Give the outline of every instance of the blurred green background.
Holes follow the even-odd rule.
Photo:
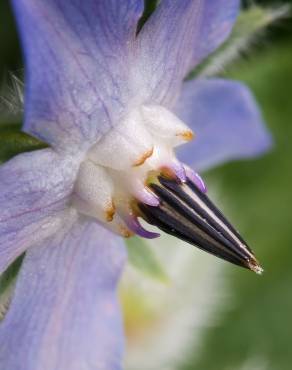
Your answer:
[[[224,307],[218,308],[219,315],[215,326],[207,328],[202,338],[201,351],[195,358],[187,358],[182,370],[292,370],[292,211],[292,142],[292,19],[285,19],[268,30],[249,54],[245,53],[242,59],[227,71],[227,76],[245,81],[251,87],[262,109],[265,119],[273,134],[275,142],[274,149],[262,158],[251,161],[243,161],[227,164],[205,174],[207,184],[216,183],[224,192],[224,196],[228,201],[228,211],[237,221],[238,228],[244,231],[244,236],[254,248],[265,269],[265,273],[262,277],[228,266],[225,271],[231,288],[227,301],[221,303]],[[6,78],[9,71],[16,72],[22,69],[18,40],[8,1],[0,0],[0,81]],[[279,4],[279,1],[257,1],[262,4]]]
[[[292,214],[291,210],[292,200],[292,168],[291,164],[292,152],[292,49],[291,41],[278,39],[277,43],[271,44],[248,61],[242,62],[228,74],[233,78],[241,79],[251,87],[262,109],[265,119],[273,134],[275,143],[272,151],[261,159],[245,162],[238,162],[227,164],[208,173],[207,183],[217,182],[222,189],[230,207],[244,234],[254,248],[265,269],[264,275],[258,278],[229,267],[230,271],[228,276],[232,292],[232,305],[223,316],[218,326],[208,330],[205,336],[204,348],[197,365],[186,367],[186,369],[204,369],[208,370],[229,369],[237,369],[252,356],[264,361],[263,367],[243,367],[248,370],[284,370],[292,369],[292,353],[291,349],[292,335]]]
[[[244,235],[256,249],[257,254],[265,269],[264,275],[257,279],[251,274],[245,274],[228,266],[227,277],[231,286],[230,302],[223,302],[224,308],[220,310],[219,323],[205,331],[203,348],[193,362],[189,358],[183,370],[285,370],[292,369],[292,244],[292,167],[291,163],[292,153],[292,19],[287,19],[271,27],[248,56],[228,70],[227,76],[243,81],[250,86],[260,105],[265,119],[274,136],[274,149],[267,155],[257,160],[230,163],[207,173],[207,183],[216,182],[223,190],[228,202],[228,208],[239,223],[239,227],[244,231]],[[273,1],[262,1],[257,3],[273,5],[280,3]]]

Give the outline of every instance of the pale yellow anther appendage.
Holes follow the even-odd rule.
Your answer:
[[[116,208],[114,202],[112,201],[106,206],[105,213],[105,217],[107,222],[111,222],[113,219],[116,212]]]
[[[127,228],[123,225],[118,225],[118,231],[121,233],[119,234],[125,238],[129,238],[135,235],[134,234],[134,233]]]
[[[133,167],[137,167],[143,165],[148,158],[152,156],[154,150],[153,146],[152,148],[143,153],[138,159],[134,162]]]
[[[175,135],[179,137],[180,137],[185,141],[190,141],[194,139],[195,135],[192,130],[185,130],[187,131],[180,132]]]

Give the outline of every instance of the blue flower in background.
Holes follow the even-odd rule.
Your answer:
[[[247,88],[238,83],[221,79],[199,79],[183,82],[189,72],[220,45],[229,35],[239,10],[239,1],[212,0],[163,0],[139,32],[137,26],[143,12],[143,1],[137,0],[85,0],[14,0],[13,4],[21,35],[26,64],[26,82],[24,131],[47,142],[52,148],[19,155],[0,167],[0,272],[4,271],[20,254],[26,252],[10,308],[0,328],[0,368],[10,370],[59,370],[121,369],[124,343],[121,315],[116,295],[117,286],[126,257],[122,236],[138,235],[151,238],[157,237],[156,233],[146,231],[138,221],[139,216],[169,232],[177,227],[175,234],[186,240],[193,237],[180,232],[183,226],[170,223],[175,219],[175,208],[182,206],[178,195],[166,199],[168,190],[187,192],[193,190],[192,205],[207,204],[203,182],[191,168],[203,169],[230,159],[254,156],[268,149],[271,140],[262,122],[260,114]],[[237,254],[246,259],[248,267],[256,269],[253,256],[244,243],[234,255],[233,243],[243,243],[237,234],[213,215],[210,219],[230,234],[225,241],[212,234],[216,242],[209,251],[215,254],[220,249],[221,257],[238,264],[243,264]],[[188,166],[181,164],[174,154],[174,148],[190,140],[194,132],[198,135],[196,140],[178,148],[178,155]],[[208,250],[200,233],[202,239],[188,240]],[[216,213],[211,206],[204,211]],[[225,250],[227,244],[232,252]],[[161,174],[165,176],[159,183]]]

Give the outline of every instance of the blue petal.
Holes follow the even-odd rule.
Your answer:
[[[85,149],[105,133],[116,121],[124,105],[128,91],[126,84],[129,66],[129,55],[136,32],[136,25],[143,9],[143,0],[105,0],[101,1],[91,0],[12,0],[21,35],[26,63],[25,130],[53,145],[66,146],[66,150],[76,151],[76,146]]]
[[[247,87],[237,82],[220,79],[203,80],[199,80],[186,82],[183,87],[182,93],[177,108],[177,113],[180,118],[194,130],[196,137],[194,141],[181,147],[178,151],[178,155],[181,160],[191,165],[198,170],[204,170],[220,163],[235,159],[246,158],[257,156],[267,151],[271,146],[272,141],[269,133],[263,122],[261,114],[253,97]]]
[[[0,369],[14,370],[121,370],[121,359],[123,351],[123,332],[119,305],[117,301],[116,288],[126,256],[123,241],[99,225],[85,221],[80,221],[66,234],[60,232],[44,244],[28,251],[18,279],[12,303],[6,317],[0,327]]]
[[[171,107],[176,98],[183,79],[193,67],[222,43],[230,33],[239,10],[239,0],[162,0],[154,13],[144,26],[138,38],[140,51],[140,69],[143,70],[144,82],[151,93],[148,99]],[[137,86],[137,91],[141,90]]]
[[[69,216],[66,211],[68,198],[72,190],[73,185],[77,170],[77,165],[69,159],[62,159],[55,153],[51,150],[47,149],[46,150],[36,151],[19,155],[0,167],[0,206],[1,210],[0,219],[0,274],[19,255],[28,248],[46,237],[56,230],[60,225]]]
[[[240,0],[205,0],[204,12],[200,29],[199,41],[193,53],[192,67],[198,64],[211,53],[219,47],[229,36],[235,22],[240,9]]]

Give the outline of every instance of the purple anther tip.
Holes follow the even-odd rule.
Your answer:
[[[137,217],[136,216],[132,216],[126,220],[127,226],[134,232],[138,235],[144,238],[151,239],[157,238],[161,235],[160,234],[155,232],[151,232],[145,229],[140,223]]]
[[[174,172],[177,177],[181,182],[185,182],[187,179],[186,171],[185,170],[184,166],[180,163],[174,163],[172,166],[172,168]]]
[[[193,170],[187,167],[185,167],[186,172],[188,179],[192,181],[199,189],[201,191],[204,193],[208,192],[207,191],[207,188],[203,180],[200,175]]]
[[[142,188],[144,189],[138,192],[140,193],[136,194],[138,199],[142,202],[148,205],[156,207],[160,204],[159,200],[156,195],[154,195],[151,191],[146,189],[147,188]]]

